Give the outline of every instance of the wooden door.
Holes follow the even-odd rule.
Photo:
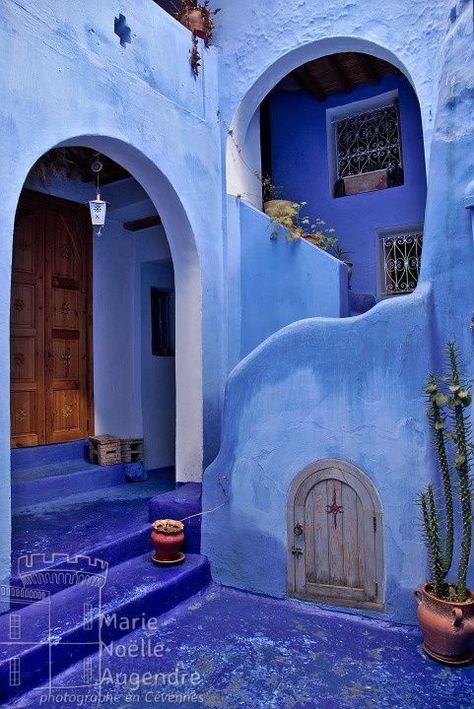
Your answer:
[[[91,287],[90,264],[91,232],[86,209],[76,203],[25,191],[20,204],[15,227],[11,311],[12,390],[11,397],[12,447],[64,442],[85,438],[92,433],[90,424],[92,400],[91,373]],[[19,302],[24,303],[22,310],[18,310]]]
[[[292,595],[324,602],[361,607],[381,607],[383,603],[383,533],[381,508],[379,498],[369,479],[353,466],[341,461],[330,460],[321,462],[304,471],[297,479],[290,492],[288,520],[289,524],[288,535],[290,549],[289,566],[289,588]]]

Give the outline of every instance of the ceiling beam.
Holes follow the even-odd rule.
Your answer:
[[[309,71],[305,66],[303,66],[293,71],[293,75],[297,83],[306,91],[319,101],[323,102],[327,99],[327,95],[313,75],[309,76]]]
[[[350,80],[336,55],[333,55],[325,57],[327,64],[333,72],[336,78],[342,87],[342,92],[348,93],[352,91],[353,85]]]
[[[123,225],[124,229],[134,232],[153,227],[160,226],[162,223],[161,219],[159,215],[154,215],[146,217],[140,219],[124,223]]]
[[[376,66],[368,56],[363,54],[357,54],[356,57],[362,73],[366,76],[368,83],[373,84],[377,84],[381,78],[378,71]]]

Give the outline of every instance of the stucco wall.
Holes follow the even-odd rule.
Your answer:
[[[174,287],[173,268],[170,260],[142,263],[141,268],[141,362],[143,429],[145,440],[145,461],[147,469],[157,469],[175,465],[175,437],[176,415],[175,392],[175,358],[155,356],[152,352],[151,304],[150,287],[155,287],[172,291]]]
[[[349,257],[354,263],[352,286],[355,292],[377,295],[377,265],[378,253],[377,234],[379,230],[391,227],[408,227],[423,224],[426,198],[426,174],[423,139],[418,101],[412,87],[404,77],[388,76],[375,86],[367,84],[356,88],[351,93],[330,96],[323,104],[304,92],[293,93],[278,91],[271,95],[272,149],[273,182],[280,187],[285,198],[307,203],[303,211],[313,220],[319,217],[335,230],[342,246],[351,253]],[[349,112],[351,104],[397,90],[399,102],[404,176],[404,186],[340,198],[333,197],[335,177],[330,175],[330,157],[327,150],[334,151],[334,140],[328,140],[327,122],[330,118],[330,110],[344,105]],[[357,112],[365,109],[360,106],[352,110]]]
[[[265,339],[283,327],[295,321],[315,316],[330,317],[342,317],[347,315],[348,304],[347,269],[340,261],[303,240],[288,242],[284,229],[277,228],[267,216],[253,207],[240,203],[241,255],[241,358],[245,356]],[[278,234],[277,238],[271,238],[273,233]],[[229,202],[237,200],[229,197]]]
[[[4,565],[9,554],[10,487],[9,456],[9,324],[11,251],[15,210],[24,180],[33,163],[50,148],[62,142],[89,146],[108,155],[128,169],[146,190],[162,218],[169,241],[176,271],[177,343],[177,467],[179,480],[200,480],[203,461],[211,460],[218,448],[225,357],[222,320],[223,294],[222,200],[220,136],[217,120],[217,73],[216,50],[203,51],[203,67],[199,80],[192,78],[189,62],[190,33],[153,2],[138,0],[124,8],[120,0],[105,0],[98,3],[63,3],[47,0],[28,5],[7,0],[0,9],[0,39],[6,64],[0,75],[0,93],[5,99],[0,110],[0,176],[3,187],[0,214],[1,239],[0,248],[0,386],[5,404],[0,411],[0,517],[4,526],[1,537],[0,556]],[[123,12],[131,29],[132,43],[123,48],[114,32],[114,18]]]
[[[472,6],[462,1],[451,16],[444,44],[438,33],[447,26],[441,2],[426,12],[426,3],[390,3],[377,23],[369,21],[370,5],[348,7],[345,12],[334,2],[321,24],[321,31],[345,31],[354,11],[358,18],[355,34],[364,33],[397,50],[412,69],[422,101],[422,114],[427,121],[436,99],[436,133],[424,138],[431,151],[422,278],[414,294],[381,302],[366,315],[335,321],[313,319],[296,323],[273,335],[236,367],[229,380],[226,396],[222,446],[218,457],[205,473],[203,502],[206,510],[224,502],[222,508],[203,518],[203,550],[211,559],[214,577],[222,583],[280,596],[286,593],[287,544],[285,515],[289,483],[304,466],[323,458],[337,458],[351,462],[367,474],[381,495],[385,517],[386,589],[387,614],[399,620],[415,621],[412,587],[423,581],[426,557],[420,538],[418,514],[414,499],[428,481],[440,482],[426,422],[423,386],[430,369],[440,369],[445,341],[455,338],[468,371],[472,373],[472,333],[469,326],[473,308],[472,272],[474,261],[470,217],[463,203],[464,192],[472,177],[473,140],[472,39]],[[242,82],[260,73],[256,63],[263,65],[265,81],[257,80],[254,99],[269,77],[278,78],[283,60],[268,68],[272,60],[296,41],[288,13],[299,11],[272,4],[256,17],[252,31],[260,48],[255,57],[250,32],[234,33],[234,42],[247,41]],[[303,43],[306,32],[319,33],[319,28],[301,19],[298,40]],[[225,499],[218,482],[223,476],[228,493]],[[438,90],[436,74],[439,61],[443,67]],[[261,43],[262,36],[282,40]],[[414,42],[417,32],[427,39]],[[300,12],[311,12],[305,4]]]

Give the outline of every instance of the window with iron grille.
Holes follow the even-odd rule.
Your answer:
[[[336,121],[335,134],[337,158],[337,172],[336,196],[342,196],[347,193],[354,193],[395,186],[403,184],[403,166],[399,109],[398,102],[396,101],[388,105],[352,115]],[[367,177],[358,181],[352,179],[363,175]],[[379,173],[372,177],[372,185],[369,178],[369,173]],[[347,184],[351,184],[351,192],[347,191]],[[339,195],[337,193],[339,183]]]
[[[9,660],[9,683],[10,687],[19,687],[21,684],[20,661],[20,657],[14,657]]]
[[[10,640],[21,640],[21,616],[17,614],[11,614],[10,619]]]
[[[421,264],[423,237],[423,233],[421,229],[403,230],[380,235],[380,251],[382,280],[380,292],[384,295],[392,295],[410,293],[415,289],[418,282]]]

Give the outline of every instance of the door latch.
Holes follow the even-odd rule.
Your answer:
[[[304,531],[303,525],[301,523],[297,523],[294,527],[294,533],[296,536],[300,536],[303,535]]]

